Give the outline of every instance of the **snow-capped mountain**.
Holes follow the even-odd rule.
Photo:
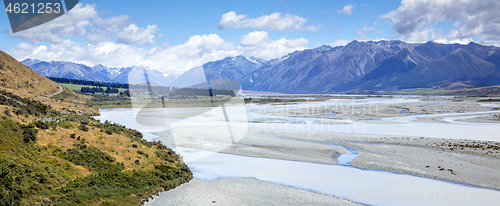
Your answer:
[[[36,72],[44,76],[49,77],[56,77],[72,79],[77,79],[93,81],[112,82],[112,80],[108,75],[107,71],[100,69],[96,69],[87,66],[83,64],[79,64],[71,62],[55,61],[48,62],[32,59],[27,59],[21,62]]]
[[[205,82],[211,79],[224,79],[237,80],[245,77],[252,72],[259,68],[268,61],[255,57],[247,58],[243,56],[237,56],[235,57],[228,57],[224,59],[216,61],[209,62],[200,67],[197,67],[189,70],[180,76],[173,84],[173,86],[180,87],[186,87],[194,85]]]
[[[300,93],[321,92],[329,88],[334,88],[358,79],[371,71],[384,60],[390,57],[405,48],[411,47],[413,45],[399,41],[362,42],[353,41],[347,45],[340,47],[322,46],[317,48],[294,52],[284,57],[270,61],[241,81],[243,88],[250,90],[271,91],[289,93]]]
[[[448,83],[463,81],[479,81],[487,85],[495,85],[500,84],[499,48],[483,46],[475,43],[471,43],[467,45],[453,44],[441,44],[433,42],[428,42],[423,44],[407,43],[400,41],[381,41],[375,42],[371,41],[365,42],[353,41],[345,46],[338,47],[322,46],[317,48],[294,52],[281,58],[270,61],[247,76],[239,80],[244,90],[252,90],[291,93],[330,93],[361,90],[393,90],[405,88],[424,87],[428,88]]]
[[[54,77],[92,81],[112,82],[119,83],[143,83],[141,78],[132,76],[129,78],[130,71],[137,70],[146,71],[152,84],[167,86],[171,84],[179,75],[173,74],[166,74],[157,70],[151,69],[145,66],[138,66],[118,68],[108,67],[104,65],[97,65],[90,67],[83,64],[79,64],[71,62],[55,61],[47,62],[34,59],[27,59],[21,62],[41,75],[48,77]]]
[[[337,91],[356,90],[393,90],[409,88],[430,88],[436,86],[457,82],[470,81],[478,82],[477,85],[496,85],[500,84],[500,65],[494,62],[500,60],[495,54],[499,54],[500,48],[496,47],[488,47],[473,43],[467,45],[451,44],[441,44],[433,42],[417,45],[412,48],[404,49],[399,52],[395,55],[385,60],[368,74],[357,80],[333,89]]]
[[[181,87],[186,87],[204,83],[213,79],[226,79],[238,81],[244,90],[264,91],[288,93],[329,93],[346,92],[360,90],[394,90],[408,88],[429,88],[461,82],[472,85],[500,85],[500,48],[491,46],[485,46],[473,43],[467,45],[455,44],[442,44],[434,42],[420,43],[408,43],[397,40],[395,41],[369,41],[365,42],[353,41],[344,46],[333,47],[326,45],[316,48],[297,51],[273,60],[264,60],[253,57],[248,58],[243,56],[229,57],[221,60],[209,62],[199,67],[193,68],[180,75],[166,75],[159,71],[139,66],[123,68],[111,68],[101,65],[90,67],[69,62],[47,62],[29,59],[22,62],[44,76],[59,77],[126,83],[139,83],[144,82],[144,75],[132,76],[127,75],[133,70],[141,72],[136,74],[146,73],[153,84]]]

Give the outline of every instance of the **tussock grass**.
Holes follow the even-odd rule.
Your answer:
[[[161,191],[171,189],[191,179],[192,175],[188,168],[172,150],[157,142],[148,142],[142,139],[142,133],[117,124],[106,122],[102,123],[88,116],[72,114],[64,114],[56,111],[38,102],[21,98],[15,95],[3,93],[11,98],[0,102],[0,205],[32,205],[36,204],[57,205],[97,205],[101,204],[124,205],[139,205],[151,195]],[[15,103],[17,100],[23,104]]]

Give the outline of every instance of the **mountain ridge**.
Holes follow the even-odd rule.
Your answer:
[[[277,59],[264,60],[253,57],[248,58],[243,56],[228,57],[220,60],[208,62],[199,67],[193,68],[178,76],[169,76],[166,81],[164,75],[155,70],[147,70],[149,78],[154,85],[163,85],[181,87],[191,86],[213,79],[229,79],[239,81],[243,90],[289,93],[339,93],[364,90],[380,90],[389,91],[403,88],[422,87],[430,88],[444,84],[462,81],[478,81],[483,83],[472,85],[493,85],[500,84],[500,48],[492,46],[485,46],[472,42],[466,45],[460,44],[443,44],[431,41],[424,43],[409,43],[398,40],[366,41],[359,41],[355,40],[344,46],[336,46],[324,45],[317,48],[295,51]],[[117,77],[126,73],[126,69],[110,71],[107,67],[108,77],[126,84],[130,79]],[[438,74],[443,81],[436,81],[433,74]],[[104,71],[98,66],[94,66],[95,70]],[[413,80],[415,75],[419,76],[419,81]]]
[[[157,70],[150,69],[149,67],[143,66],[136,66],[117,68],[104,66],[106,65],[98,64],[91,67],[85,65],[67,61],[50,61],[50,62],[27,58],[21,62],[36,72],[46,77],[54,77],[72,79],[77,79],[91,81],[95,81],[115,83],[137,83],[141,81],[130,75],[127,75],[133,70],[146,70],[151,78],[154,84],[165,86],[171,84],[178,75],[172,74],[167,76],[163,73]]]
[[[499,84],[500,75],[493,66],[498,57],[487,59],[499,51],[499,47],[489,47],[473,43],[467,45],[453,44],[442,44],[434,42],[420,43],[407,43],[399,41],[364,42],[354,41],[342,47],[318,48],[295,52],[285,60],[275,65],[265,65],[245,78],[239,80],[245,90],[251,90],[290,93],[339,93],[363,90],[395,90],[408,87],[431,87],[455,81],[483,81],[491,85]],[[471,57],[466,61],[461,62],[466,65],[475,65],[472,69],[488,70],[488,72],[482,71],[482,77],[462,75],[459,79],[455,74],[453,78],[446,75],[440,75],[442,79],[450,81],[438,82],[423,78],[418,80],[427,83],[419,85],[414,81],[414,77],[405,73],[414,74],[415,69],[442,58],[450,57],[454,51],[459,50],[469,55],[454,59],[459,60],[466,57]],[[450,73],[454,73],[452,66],[459,66],[448,63],[453,63],[450,59],[447,64],[442,63],[435,63],[431,65],[435,69],[439,69]],[[277,71],[291,69],[295,71],[293,80],[286,79],[288,76]],[[286,61],[295,61],[290,59],[297,55],[302,56],[295,60],[302,60],[301,65],[286,65]],[[302,58],[312,53],[319,55],[312,61]],[[432,71],[427,69],[420,71],[425,73]],[[467,69],[461,68],[462,73]],[[432,74],[426,77],[431,78]]]

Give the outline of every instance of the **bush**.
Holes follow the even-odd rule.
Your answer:
[[[88,130],[88,127],[83,124],[82,123],[79,127],[79,129],[85,132],[88,132],[89,128]]]
[[[35,126],[41,129],[47,129],[49,128],[49,124],[46,123],[42,121],[36,121],[35,124]]]
[[[29,125],[23,126],[25,125],[20,125],[23,131],[23,139],[25,143],[34,142],[37,140],[36,136],[38,132],[38,130],[34,129],[34,127],[33,125]]]
[[[9,109],[5,109],[7,110],[4,110],[4,114],[8,117],[11,117],[11,113]]]
[[[4,165],[1,169],[0,174],[0,205],[13,205],[14,197],[14,192],[12,186],[12,179],[10,175],[9,174],[9,169],[5,166]]]
[[[81,165],[85,167],[91,171],[98,171],[98,172],[107,170],[112,169],[123,170],[124,168],[120,163],[114,163],[115,159],[111,156],[106,153],[101,151],[94,147],[83,144],[75,144],[75,148],[68,149],[66,154],[64,155],[64,159],[72,162],[77,165]]]

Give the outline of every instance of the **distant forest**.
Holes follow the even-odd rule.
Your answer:
[[[103,87],[122,88],[127,89],[129,88],[129,84],[117,83],[109,83],[97,81],[92,81],[73,79],[64,78],[50,77],[46,77],[48,78],[55,82],[59,83],[76,84],[81,85],[85,85],[99,87]]]
[[[130,89],[137,91],[141,90],[145,92],[151,89],[153,93],[158,94],[163,94],[166,98],[173,99],[198,98],[196,96],[226,95],[235,97],[235,94],[233,90],[217,89],[213,89],[209,90],[205,88],[185,88],[162,86],[152,86],[148,89],[148,85],[137,85],[121,83],[111,83],[96,81],[91,81],[74,79],[51,77],[47,77],[55,82],[60,83],[72,84],[93,86],[93,88],[89,87],[85,87],[81,88],[81,93],[93,93],[97,92],[106,93],[119,93],[117,88]],[[129,91],[126,91],[126,95],[130,96]],[[95,87],[105,87],[108,89],[97,88]]]
[[[102,87],[91,87],[93,88],[87,87],[82,87],[81,90],[82,93],[119,93],[119,89],[117,88],[115,88],[107,87],[105,91]],[[127,89],[126,91],[128,91]]]

